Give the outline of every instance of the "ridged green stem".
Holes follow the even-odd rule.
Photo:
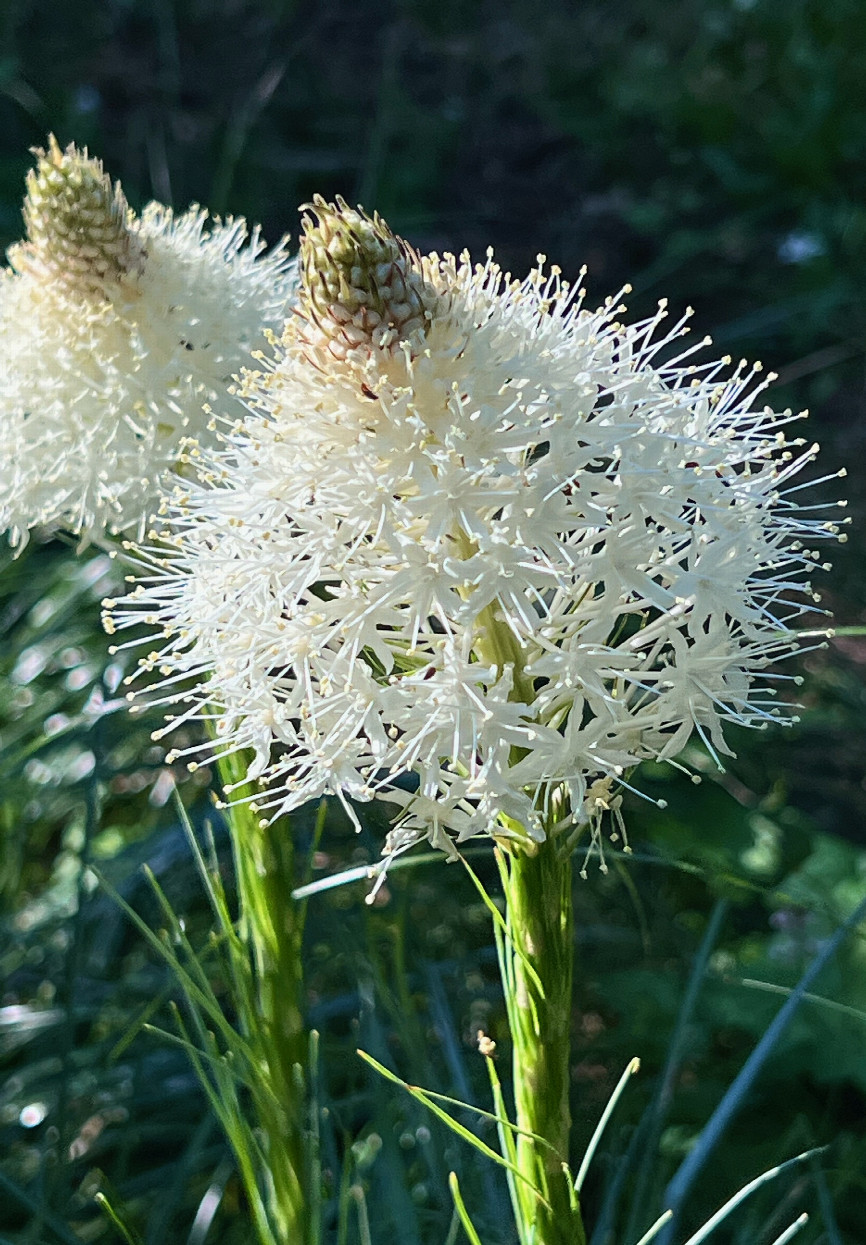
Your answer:
[[[264,1141],[267,1169],[264,1174],[273,1229],[279,1245],[312,1245],[319,1240],[318,1199],[308,1185],[307,1131],[310,1096],[309,1035],[304,1019],[302,945],[306,905],[291,898],[296,882],[295,848],[291,828],[285,819],[262,827],[258,814],[245,803],[225,810],[233,845],[239,893],[240,931],[251,957],[254,973],[247,1014],[240,1017],[256,1066],[251,1088],[253,1114]],[[244,757],[222,755],[217,762],[221,778],[226,786],[244,777],[246,768]]]
[[[554,835],[537,845],[527,837],[502,856],[501,872],[505,894],[508,937],[501,946],[501,966],[513,1046],[513,1088],[517,1123],[516,1166],[525,1179],[511,1181],[512,1200],[521,1245],[585,1245],[586,1239],[579,1203],[567,1169],[571,1121],[569,1104],[573,962],[574,953],[571,854],[562,851]],[[524,669],[525,654],[517,637],[492,604],[479,614],[476,653],[482,661],[513,668],[513,697],[526,703],[533,701],[534,688]]]
[[[513,1183],[521,1245],[585,1245],[586,1238],[579,1205],[567,1168],[571,1119],[569,1106],[573,956],[572,866],[570,854],[559,854],[556,841],[548,839],[532,855],[518,848],[503,861],[507,925],[511,943],[503,948],[509,962],[505,985],[513,1046],[513,1084],[517,1127],[523,1131],[516,1142],[517,1167],[532,1187],[520,1180]]]

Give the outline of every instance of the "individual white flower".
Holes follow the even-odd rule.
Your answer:
[[[0,526],[19,545],[33,526],[65,527],[86,541],[107,532],[142,531],[188,434],[208,441],[206,403],[218,402],[224,411],[232,410],[231,382],[255,348],[262,346],[266,329],[281,327],[297,281],[283,244],[266,254],[257,229],[249,233],[244,220],[209,221],[206,211],[196,207],[176,218],[169,209],[152,203],[138,219],[97,161],[70,145],[64,153],[52,137],[28,176],[24,211],[27,239],[9,250],[10,267],[0,274],[0,435],[4,464],[0,493]]]
[[[675,757],[695,731],[718,757],[725,720],[759,727],[775,716],[764,669],[795,644],[787,624],[808,606],[815,538],[838,534],[836,525],[799,509],[787,481],[815,452],[784,436],[792,415],[757,406],[757,370],[691,362],[692,350],[670,358],[685,321],[660,334],[664,308],[649,322],[623,327],[615,299],[591,313],[555,269],[512,281],[494,264],[416,255],[378,219],[317,200],[301,246],[302,290],[297,310],[266,369],[246,375],[242,391],[251,417],[227,431],[221,449],[194,454],[200,478],[177,490],[158,542],[138,552],[139,582],[122,601],[106,602],[109,630],[148,624],[152,651],[141,664],[162,674],[161,700],[173,709],[168,727],[208,717],[224,747],[253,749],[263,815],[276,816],[326,792],[361,801],[382,796],[400,809],[385,850],[393,854],[425,836],[445,850],[479,832],[531,841],[576,822],[596,835],[604,812],[622,833],[619,791],[630,769],[643,759]]]

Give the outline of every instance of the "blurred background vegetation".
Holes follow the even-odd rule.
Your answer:
[[[780,373],[774,404],[810,407],[826,473],[846,465],[849,477],[817,491],[850,498],[851,540],[836,553],[823,600],[843,626],[866,622],[862,524],[866,483],[866,88],[866,8],[861,0],[545,0],[319,0],[5,0],[0,7],[0,240],[18,239],[27,150],[47,137],[90,145],[138,208],[152,196],[182,209],[191,201],[261,222],[270,241],[297,230],[297,206],[318,192],[375,207],[420,249],[495,250],[504,266],[522,274],[542,251],[572,276],[587,262],[591,303],[630,281],[632,314],[648,314],[660,296],[695,308],[695,332],[712,332],[719,352],[761,358]],[[208,771],[168,773],[147,721],[124,712],[120,664],[108,658],[96,607],[118,573],[105,554],[35,540],[17,560],[0,554],[0,835],[0,1238],[21,1245],[121,1240],[92,1197],[104,1189],[143,1245],[249,1241],[249,1224],[228,1152],[183,1055],[140,1029],[172,998],[172,981],[86,871],[95,862],[148,920],[158,920],[139,868],[149,862],[196,939],[206,938],[207,913],[170,797],[173,776],[197,826],[209,821],[227,858],[224,835],[207,793]],[[666,814],[635,800],[629,814],[635,858],[580,884],[573,1104],[578,1155],[629,1057],[639,1054],[644,1068],[618,1109],[585,1189],[594,1245],[633,1243],[658,1213],[663,1189],[796,978],[866,889],[865,640],[843,635],[803,658],[802,721],[787,731],[735,739],[739,759],[719,776],[697,750],[691,759],[708,777],[697,789],[664,767],[646,767],[639,784],[670,802]],[[484,1027],[508,1053],[488,920],[466,876],[438,862],[395,873],[371,910],[359,885],[332,890],[311,901],[308,958],[310,1020],[323,1032],[323,1146],[332,1206],[328,1241],[362,1242],[364,1201],[374,1237],[414,1245],[445,1242],[451,1213],[445,1175],[456,1167],[486,1245],[510,1245],[506,1193],[498,1175],[355,1060],[357,1044],[410,1080],[489,1107],[475,1033]],[[691,1196],[685,1222],[696,1224],[752,1175],[810,1145],[827,1144],[819,1165],[784,1177],[714,1238],[742,1245],[768,1245],[804,1207],[813,1219],[798,1241],[856,1245],[866,1239],[866,944],[861,933],[845,945],[766,1067]],[[317,876],[375,858],[382,833],[374,811],[360,840],[333,814],[315,860]],[[682,1009],[690,974],[699,987],[693,1008]],[[298,817],[298,838],[310,843],[311,818]],[[485,852],[474,863],[496,889]]]

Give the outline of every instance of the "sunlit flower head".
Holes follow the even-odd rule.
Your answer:
[[[106,602],[109,630],[148,625],[143,670],[161,673],[159,697],[171,709],[168,730],[207,717],[225,747],[252,749],[262,815],[272,817],[328,792],[362,801],[380,796],[398,806],[385,853],[395,853],[424,837],[445,850],[477,833],[530,842],[577,824],[597,835],[603,816],[621,833],[620,792],[632,767],[643,759],[674,759],[695,732],[718,760],[726,751],[725,722],[760,727],[776,717],[769,664],[792,650],[791,620],[811,605],[816,540],[838,533],[836,525],[798,507],[793,478],[815,450],[785,436],[793,415],[760,406],[759,368],[693,361],[695,351],[678,347],[685,318],[663,332],[664,306],[648,321],[624,327],[617,295],[597,311],[585,310],[582,293],[542,264],[523,281],[511,280],[493,263],[415,254],[378,219],[317,200],[301,246],[302,294],[274,356],[242,385],[250,417],[226,430],[221,447],[192,454],[199,478],[175,490],[159,538],[138,553],[138,583],[123,600]]]
[[[231,383],[255,348],[264,344],[264,330],[281,327],[297,280],[282,243],[266,255],[257,229],[250,234],[243,220],[213,221],[197,206],[177,218],[166,208],[151,203],[139,219],[129,208],[120,187],[105,174],[100,163],[71,145],[63,152],[53,137],[28,176],[24,212],[27,239],[9,249],[9,267],[0,274],[0,431],[4,468],[0,489],[0,530],[8,529],[12,543],[22,544],[32,526],[64,527],[85,540],[120,531],[141,532],[165,485],[164,474],[176,464],[185,435],[208,441],[206,403],[217,402],[226,413],[232,410]]]

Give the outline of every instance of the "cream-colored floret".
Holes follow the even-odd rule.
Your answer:
[[[837,534],[836,526],[803,509],[789,478],[813,457],[814,448],[785,437],[792,415],[760,406],[758,369],[697,362],[680,344],[686,317],[664,330],[665,307],[644,324],[622,325],[618,297],[591,313],[555,269],[512,282],[495,264],[394,255],[439,296],[430,317],[404,337],[370,332],[349,351],[310,350],[310,336],[291,323],[261,372],[247,375],[243,392],[249,415],[218,450],[202,454],[200,473],[167,508],[173,542],[139,550],[142,580],[130,595],[105,608],[118,631],[153,617],[159,651],[143,663],[166,671],[156,693],[174,716],[169,728],[215,714],[221,742],[256,754],[250,776],[265,783],[260,808],[272,817],[328,792],[353,800],[386,799],[398,810],[385,850],[392,855],[424,837],[446,852],[473,834],[532,840],[582,829],[597,837],[603,815],[622,839],[621,791],[642,759],[673,760],[695,733],[721,764],[727,723],[759,727],[777,719],[771,663],[791,652],[797,639],[790,625],[808,606],[816,540]],[[362,269],[353,250],[335,245],[303,268],[308,287],[326,264],[330,290],[339,288],[343,262]],[[330,296],[317,285],[318,320],[327,319]],[[373,259],[389,240],[377,220]],[[347,225],[355,248],[363,231],[353,216]],[[362,271],[356,288],[363,293],[374,265]],[[309,315],[310,289],[302,290],[301,312]]]

